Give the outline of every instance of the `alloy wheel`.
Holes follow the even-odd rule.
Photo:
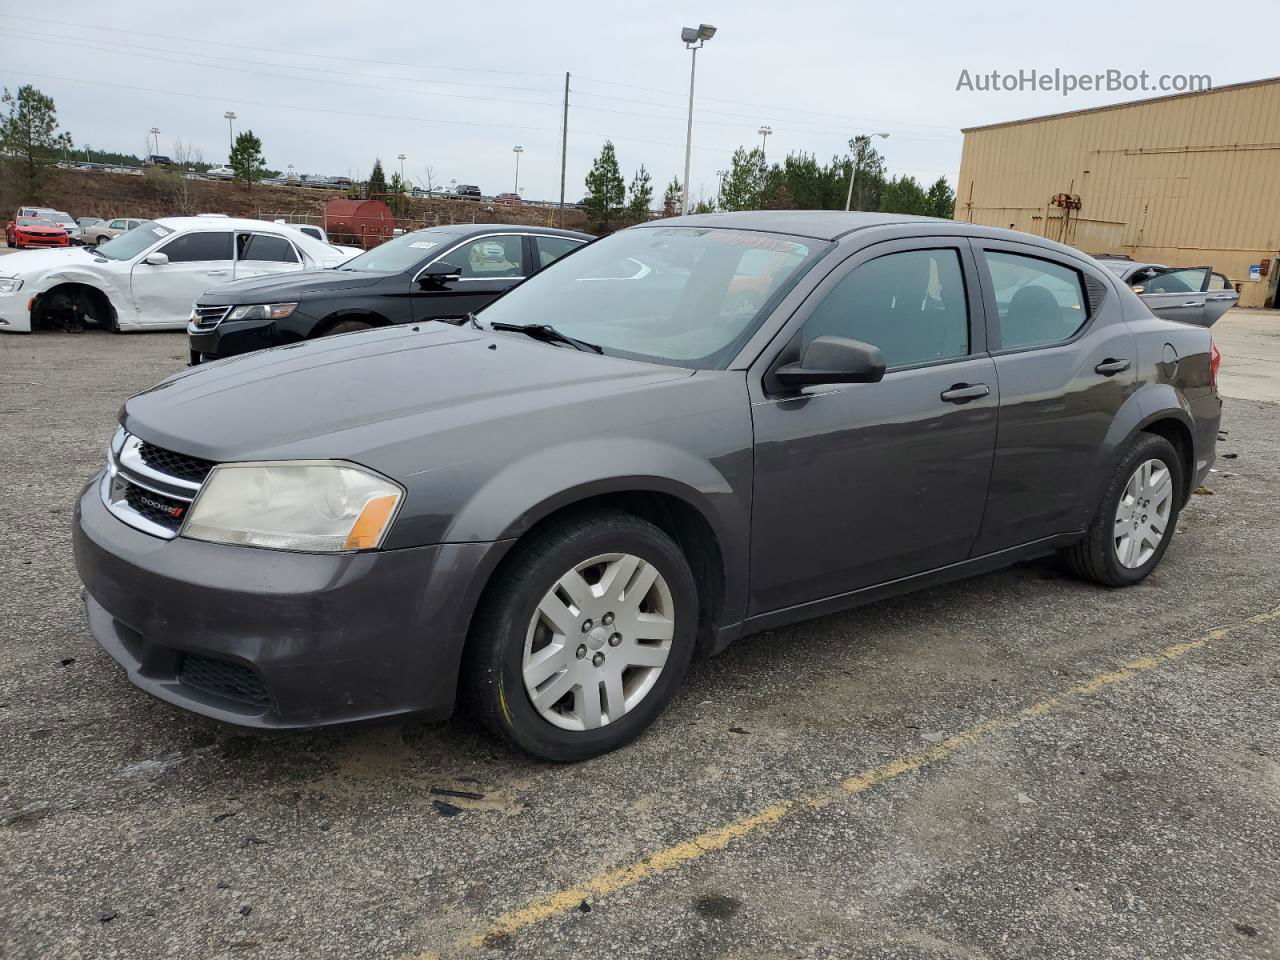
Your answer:
[[[655,565],[633,554],[612,553],[592,557],[562,575],[540,601],[528,626],[523,650],[522,675],[529,699],[542,718],[562,729],[582,731],[613,723],[640,704],[653,689],[668,658],[675,633],[675,612],[671,589]]]
[[[1137,466],[1126,484],[1117,507],[1113,531],[1113,544],[1117,559],[1122,566],[1132,569],[1140,567],[1149,561],[1168,532],[1173,503],[1173,479],[1168,466],[1161,459],[1148,459]]]

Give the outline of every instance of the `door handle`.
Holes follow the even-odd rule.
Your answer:
[[[1109,358],[1095,365],[1095,372],[1107,376],[1111,376],[1128,370],[1131,362],[1126,359],[1113,359]]]
[[[1208,298],[1208,299],[1217,301],[1226,300],[1234,300],[1236,295],[1232,294],[1223,294],[1221,295],[1215,295]]]
[[[1178,306],[1182,307],[1196,307],[1201,305],[1201,301],[1192,300],[1183,303]]]
[[[946,402],[962,404],[977,399],[988,396],[991,391],[986,384],[970,384],[960,383],[941,393],[940,398]]]

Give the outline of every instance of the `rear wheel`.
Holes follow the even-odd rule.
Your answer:
[[[1064,558],[1076,574],[1105,585],[1116,587],[1129,586],[1142,580],[1158,565],[1174,532],[1182,499],[1183,481],[1178,453],[1167,439],[1153,434],[1144,433],[1139,435],[1118,465],[1108,485],[1097,513],[1084,538],[1064,551]]]
[[[657,718],[682,682],[694,648],[697,616],[696,586],[688,564],[676,543],[663,531],[645,520],[621,512],[592,512],[539,532],[497,571],[478,612],[469,642],[465,681],[473,708],[487,728],[532,754],[553,761],[580,761],[631,742]]]

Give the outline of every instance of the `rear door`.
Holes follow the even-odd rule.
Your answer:
[[[1163,318],[1204,326],[1206,293],[1211,273],[1210,266],[1168,269],[1155,275],[1144,282],[1141,297],[1151,311]]]
[[[411,290],[415,320],[454,319],[478,310],[524,279],[529,273],[529,257],[523,234],[512,233],[486,236],[465,241],[438,257],[434,262],[448,263],[458,268],[459,280],[425,280],[421,271],[413,278]]]
[[[236,239],[235,279],[297,271],[303,268],[302,257],[291,241],[278,235],[252,231],[237,231]]]
[[[1082,528],[1084,501],[1102,464],[1105,437],[1123,403],[1136,388],[1137,348],[1104,272],[1095,265],[1034,245],[982,239],[972,241],[987,308],[987,336],[1000,387],[999,428],[986,511],[974,553],[975,557]]]
[[[888,369],[880,382],[808,387],[799,392],[770,389],[768,376],[750,382],[755,443],[750,614],[759,614],[844,593],[965,560],[979,532],[996,438],[999,391],[993,360],[987,355],[980,297],[968,242],[962,238],[924,238],[882,242],[853,255],[821,282],[778,339],[787,346],[764,361],[771,369],[818,336],[843,336],[872,344],[881,349]]]
[[[154,250],[168,257],[169,263],[157,265],[149,264],[140,259],[131,268],[130,283],[139,322],[150,326],[185,327],[196,299],[208,288],[233,279],[233,244],[231,231],[206,231],[200,230],[178,235]]]

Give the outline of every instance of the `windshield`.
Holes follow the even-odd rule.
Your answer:
[[[52,214],[48,218],[59,224],[76,226],[75,222],[68,214]]]
[[[338,269],[389,274],[405,272],[447,248],[458,236],[453,232],[428,229],[404,234],[363,253],[346,262]]]
[[[32,226],[53,227],[58,225],[51,220],[46,218],[30,217],[19,217],[16,223],[20,226]]]
[[[755,330],[767,304],[778,299],[829,246],[821,241],[735,230],[680,227],[628,229],[587,246],[542,271],[484,309],[480,317],[487,323],[549,324],[565,334],[601,346],[608,354],[702,369],[724,367]]]
[[[173,233],[174,231],[153,221],[144,221],[138,226],[103,244],[97,246],[95,252],[109,259],[120,260],[129,260],[141,253],[160,239]]]

